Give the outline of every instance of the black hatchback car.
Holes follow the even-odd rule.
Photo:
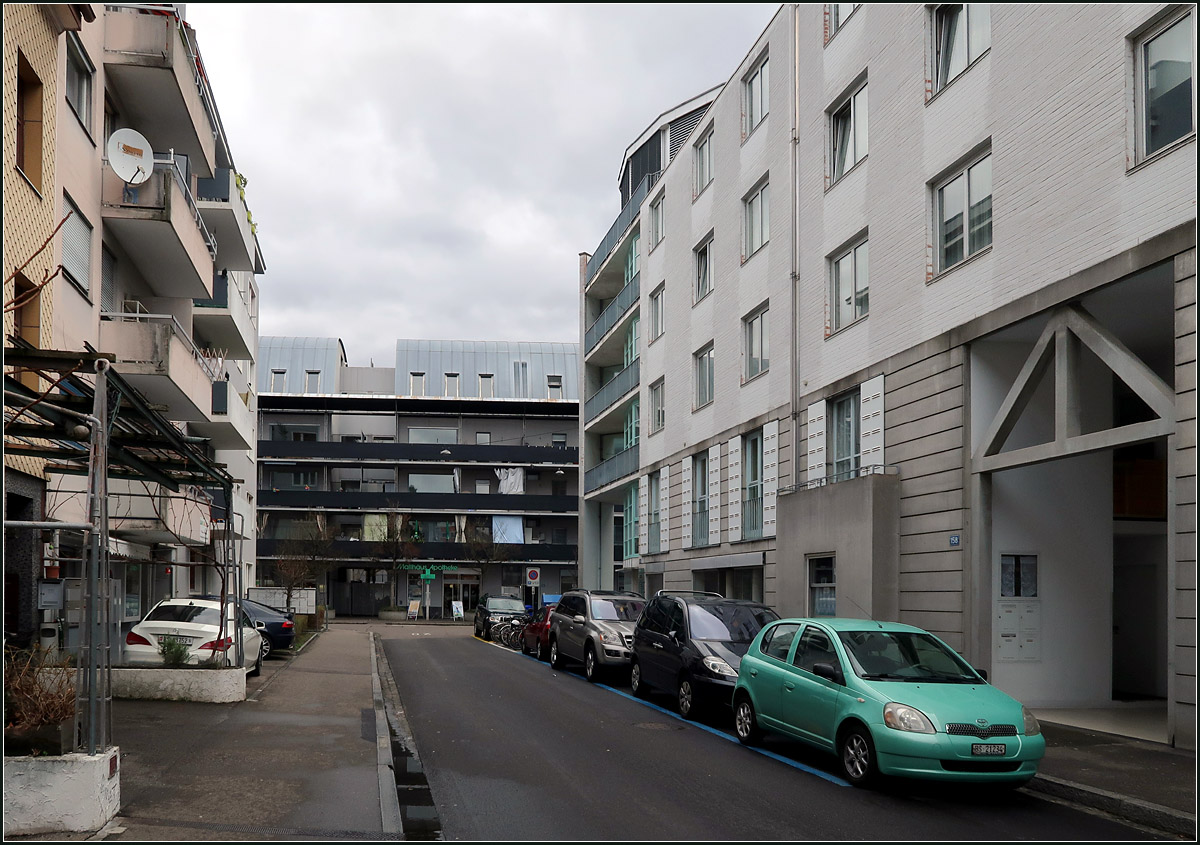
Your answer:
[[[526,607],[517,598],[501,595],[484,594],[480,599],[475,611],[473,623],[475,635],[487,640],[491,639],[492,629],[495,625],[513,618],[528,615]]]
[[[725,598],[718,593],[660,591],[646,605],[634,628],[631,685],[633,694],[643,697],[655,690],[675,695],[680,715],[690,719],[711,703],[730,705],[741,659],[763,626],[781,617],[770,608],[758,602]]]
[[[295,636],[295,626],[292,615],[266,605],[244,598],[242,604],[244,610],[254,623],[263,622],[266,627],[258,629],[263,636],[263,656],[265,657],[275,650],[287,650],[293,647]]]

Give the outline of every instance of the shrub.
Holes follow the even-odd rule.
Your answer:
[[[163,659],[164,665],[171,668],[177,668],[187,664],[191,647],[181,642],[168,637],[161,640],[159,648],[159,652]]]
[[[74,685],[75,673],[68,653],[48,650],[36,646],[28,650],[6,649],[4,679],[5,705],[5,725],[26,729],[62,723],[74,717],[76,696]]]

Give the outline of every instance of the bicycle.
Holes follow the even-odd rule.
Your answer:
[[[497,624],[492,631],[493,639],[508,648],[516,650],[520,647],[522,634],[527,621],[527,617],[516,617]]]

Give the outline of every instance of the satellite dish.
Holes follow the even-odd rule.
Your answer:
[[[108,159],[113,170],[122,180],[131,185],[138,185],[150,178],[154,165],[152,148],[146,138],[134,129],[123,128],[116,131],[110,136],[107,147]]]

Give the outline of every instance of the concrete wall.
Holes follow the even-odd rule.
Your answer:
[[[1197,464],[1196,441],[1196,250],[1192,248],[1175,257],[1175,379],[1177,423],[1172,452],[1169,456],[1169,477],[1174,499],[1173,513],[1169,514],[1173,570],[1169,575],[1172,584],[1169,613],[1173,633],[1170,656],[1172,671],[1170,700],[1175,704],[1170,729],[1177,745],[1195,749],[1196,715],[1196,474]]]
[[[94,832],[105,826],[117,813],[121,806],[119,748],[113,747],[98,755],[73,754],[45,757],[6,757],[4,761],[4,836],[28,835],[63,832]]]

